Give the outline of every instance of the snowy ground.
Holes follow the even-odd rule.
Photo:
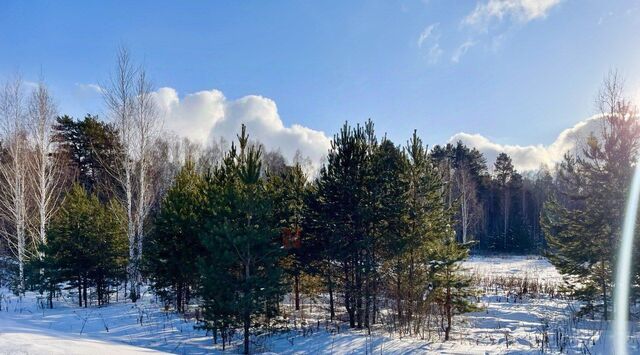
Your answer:
[[[526,276],[537,278],[544,281],[559,284],[562,282],[562,277],[548,260],[540,256],[473,256],[464,262],[464,267],[471,273],[495,276],[517,276],[523,278]]]
[[[546,339],[545,350],[554,353],[608,353],[611,345],[606,335],[607,325],[602,321],[575,318],[573,314],[578,304],[552,291],[563,281],[555,269],[542,257],[473,257],[464,265],[477,284],[481,295],[478,299],[483,311],[458,317],[452,340],[446,343],[408,338],[400,339],[381,328],[373,331],[372,335],[347,330],[344,326],[338,331],[327,331],[323,324],[311,324],[302,330],[254,338],[255,352],[286,354],[366,354],[373,353],[396,354],[420,354],[427,353],[462,354],[541,353],[542,339]],[[193,354],[220,353],[220,348],[212,344],[211,336],[200,330],[194,329],[195,322],[163,311],[148,293],[139,304],[122,302],[99,308],[78,308],[72,299],[58,301],[53,310],[42,309],[33,293],[21,299],[0,288],[0,354],[109,354],[166,353]],[[634,350],[638,350],[638,333],[632,324],[635,336],[633,340]],[[226,353],[235,353],[237,349],[233,347]]]
[[[60,332],[44,328],[21,323],[17,323],[3,317],[0,326],[0,353],[7,354],[114,354],[126,355],[143,354],[153,354],[160,353],[154,350],[136,347],[114,342],[97,340],[72,333]]]

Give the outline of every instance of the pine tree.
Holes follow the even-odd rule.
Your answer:
[[[197,288],[198,276],[197,260],[202,250],[202,245],[199,238],[201,219],[200,209],[204,206],[204,198],[202,190],[203,180],[197,173],[192,162],[188,161],[177,175],[172,186],[166,194],[160,206],[160,210],[154,220],[154,228],[146,242],[145,271],[151,280],[153,289],[159,295],[166,305],[173,304],[178,312],[185,312],[191,296]]]
[[[470,277],[464,274],[461,264],[468,256],[468,248],[469,244],[459,244],[455,238],[455,233],[448,224],[443,226],[442,225],[435,228],[436,233],[441,234],[434,246],[432,250],[432,257],[431,265],[433,292],[428,296],[437,302],[441,307],[446,323],[444,328],[445,336],[445,341],[449,341],[453,322],[453,316],[478,310],[470,299],[474,294]],[[442,211],[445,213],[443,222],[447,220],[446,212]]]
[[[335,255],[337,255],[340,245],[333,242],[334,236],[331,231],[335,230],[332,218],[330,207],[325,198],[320,192],[320,180],[316,180],[313,184],[310,184],[304,197],[304,205],[302,224],[302,238],[301,242],[304,249],[306,260],[306,270],[312,275],[322,278],[326,292],[329,297],[329,315],[332,322],[336,319],[336,294],[338,286],[338,275],[340,271],[340,266],[334,262]]]
[[[305,264],[308,260],[307,246],[302,244],[302,223],[304,207],[304,199],[307,187],[307,179],[300,165],[297,164],[291,167],[280,168],[278,172],[269,172],[267,187],[273,199],[273,207],[274,219],[281,233],[282,243],[288,254],[283,260],[283,266],[288,275],[292,278],[293,290],[296,311],[300,310],[300,281]]]
[[[244,352],[249,353],[250,327],[268,324],[269,319],[275,315],[277,303],[283,292],[281,279],[282,271],[277,262],[281,256],[281,245],[272,215],[272,201],[264,186],[264,181],[261,177],[261,149],[249,144],[244,124],[239,140],[240,152],[236,154],[235,147],[229,152],[224,162],[207,181],[205,189],[208,207],[204,219],[204,228],[201,235],[205,253],[199,264],[200,274],[202,279],[201,294],[204,301],[204,313],[207,326],[222,331],[224,341],[229,330],[238,325],[242,325],[244,332]]]
[[[370,160],[369,182],[367,187],[369,200],[366,204],[369,208],[367,213],[369,229],[368,233],[372,242],[366,252],[367,280],[365,292],[366,310],[366,317],[365,322],[368,327],[370,323],[376,323],[379,295],[384,288],[384,281],[389,281],[388,276],[393,269],[394,262],[399,254],[403,252],[408,243],[405,232],[409,212],[407,202],[408,186],[404,177],[407,166],[407,161],[400,148],[395,145],[389,139],[384,138],[379,145],[375,145]]]
[[[397,256],[395,291],[396,299],[396,312],[402,329],[410,334],[419,331],[421,325],[416,320],[420,318],[420,313],[429,311],[425,296],[428,292],[432,276],[430,266],[433,255],[432,250],[439,236],[438,232],[442,225],[441,218],[446,201],[444,197],[445,189],[439,175],[428,155],[427,150],[415,130],[405,149],[407,165],[405,176],[408,189],[406,201],[408,212],[406,225],[404,232],[406,243],[403,248]]]
[[[328,262],[340,266],[340,272],[335,274],[340,277],[345,309],[349,317],[350,327],[362,328],[364,319],[364,310],[365,255],[366,246],[369,242],[366,216],[367,210],[365,204],[367,195],[366,184],[368,164],[367,157],[368,151],[365,130],[359,125],[353,128],[346,123],[333,139],[332,146],[327,158],[328,162],[321,170],[317,188],[320,206],[320,218],[324,227],[323,233],[327,236],[326,245],[330,246],[331,254],[327,254]]]
[[[116,183],[113,175],[116,169],[115,162],[122,153],[122,148],[118,140],[117,134],[112,125],[100,121],[97,116],[87,115],[83,120],[75,120],[68,116],[59,116],[54,127],[55,134],[54,139],[58,146],[56,153],[61,155],[60,160],[64,162],[71,179],[79,184],[86,190],[99,196],[100,200],[105,202],[119,192],[115,189]]]
[[[542,219],[542,226],[549,245],[548,256],[550,260],[566,278],[573,293],[587,302],[584,311],[601,310],[605,320],[609,318],[610,301],[611,297],[613,264],[620,237],[623,218],[633,167],[636,163],[638,148],[640,144],[640,127],[635,109],[622,95],[619,79],[615,75],[606,81],[600,99],[604,123],[603,130],[599,136],[593,134],[586,140],[586,148],[577,156],[566,155],[564,161],[559,168],[557,182],[558,190],[545,204]]]
[[[500,153],[498,156],[494,165],[494,172],[498,187],[501,195],[502,217],[503,226],[502,231],[503,243],[502,247],[505,251],[508,245],[509,225],[509,220],[511,208],[511,193],[510,184],[514,176],[515,171],[510,157],[505,153]]]
[[[44,251],[44,274],[47,279],[46,284],[47,291],[54,292],[57,282],[63,282],[78,289],[79,305],[87,307],[89,303],[88,290],[93,287],[95,288],[98,305],[106,304],[113,289],[123,277],[126,264],[126,240],[122,223],[122,207],[112,201],[106,205],[101,204],[95,195],[90,196],[81,186],[76,184],[66,196],[60,209],[51,222],[48,232],[49,239]]]

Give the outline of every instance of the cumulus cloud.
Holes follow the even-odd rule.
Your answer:
[[[227,99],[221,91],[216,90],[202,91],[186,95],[182,99],[174,88],[163,87],[154,93],[158,104],[165,116],[165,128],[179,135],[187,137],[193,141],[205,144],[222,137],[230,141],[234,140],[242,124],[246,124],[250,139],[261,142],[268,150],[279,150],[291,163],[297,150],[304,156],[309,157],[317,170],[320,163],[330,147],[330,139],[321,131],[314,130],[297,124],[285,126],[278,112],[276,103],[271,99],[256,95],[251,95],[233,100]]]
[[[542,166],[552,167],[563,159],[565,152],[575,152],[582,148],[581,143],[592,133],[598,135],[602,128],[602,122],[598,115],[577,123],[572,127],[561,132],[554,142],[548,146],[542,145],[530,145],[524,146],[499,144],[479,134],[471,134],[462,132],[454,135],[449,139],[450,144],[460,141],[469,146],[477,148],[486,157],[488,165],[491,167],[498,154],[504,152],[511,156],[515,167],[521,171],[531,171],[539,168]]]
[[[505,17],[517,22],[524,23],[540,18],[545,18],[551,9],[559,4],[562,0],[490,0],[478,3],[473,11],[462,20],[463,25],[478,26],[485,29],[493,21],[502,21]]]
[[[157,90],[154,94],[161,112],[164,114],[164,126],[166,130],[188,138],[193,141],[203,144],[208,143],[210,130],[213,126],[224,118],[224,114],[226,99],[221,91],[215,90],[202,91],[190,94],[180,98],[176,90],[168,87],[164,87]]]

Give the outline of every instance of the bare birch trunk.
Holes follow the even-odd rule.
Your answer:
[[[0,176],[2,180],[1,212],[9,223],[9,228],[2,231],[2,235],[9,245],[18,261],[19,275],[19,292],[24,292],[24,266],[27,256],[27,249],[26,216],[27,212],[26,199],[26,182],[27,168],[26,164],[27,152],[27,137],[25,127],[25,116],[24,99],[21,80],[18,76],[15,80],[6,83],[0,95],[0,116],[2,120],[2,127],[3,139],[8,156],[8,161],[0,165]]]
[[[62,176],[57,156],[53,154],[53,126],[55,122],[56,108],[48,89],[42,81],[32,94],[29,102],[28,119],[28,124],[31,134],[34,153],[30,160],[32,173],[33,198],[37,210],[34,234],[38,236],[39,245],[46,245],[47,241],[46,231],[48,223],[54,212],[60,193],[59,189],[61,185]],[[38,252],[42,257],[42,251]]]
[[[103,89],[103,96],[111,118],[118,132],[119,139],[122,146],[122,154],[118,166],[118,171],[111,172],[122,188],[125,195],[120,198],[127,211],[127,234],[129,245],[129,263],[127,267],[127,278],[130,283],[130,296],[133,301],[138,299],[137,284],[137,257],[136,228],[135,224],[133,182],[132,176],[133,172],[133,123],[135,92],[134,84],[135,70],[131,63],[128,51],[124,48],[120,48],[117,53],[115,73],[111,76],[110,81]]]
[[[121,48],[117,55],[117,67],[115,75],[111,79],[110,85],[104,90],[104,98],[117,129],[123,149],[122,161],[120,165],[121,170],[114,175],[124,190],[123,204],[127,211],[127,233],[129,241],[129,257],[128,278],[130,282],[131,298],[135,301],[139,297],[141,280],[139,269],[143,254],[145,220],[152,204],[154,194],[150,192],[151,188],[150,183],[151,166],[150,156],[153,145],[161,128],[161,124],[152,90],[152,85],[148,80],[144,68],[134,69],[131,63],[127,50]]]
[[[142,258],[145,233],[144,227],[146,219],[152,203],[154,194],[150,193],[151,187],[149,184],[151,150],[154,142],[158,136],[160,129],[160,122],[157,107],[152,95],[152,84],[148,80],[144,68],[139,68],[136,85],[135,108],[136,112],[134,119],[135,138],[137,145],[137,151],[135,155],[138,163],[137,182],[136,227],[137,251],[137,264],[140,265]]]

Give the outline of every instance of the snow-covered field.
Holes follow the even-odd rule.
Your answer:
[[[495,276],[517,276],[523,278],[526,276],[558,284],[562,282],[562,277],[548,260],[542,256],[473,256],[464,262],[464,267],[471,273]]]
[[[0,353],[7,354],[119,354],[123,355],[144,354],[153,354],[160,353],[154,350],[126,345],[118,342],[97,340],[70,332],[62,332],[27,324],[23,322],[19,323],[3,317],[0,323]]]
[[[452,340],[446,343],[408,338],[398,338],[381,328],[374,330],[371,335],[342,328],[338,330],[327,331],[323,324],[311,324],[301,330],[254,338],[254,347],[257,352],[288,354],[419,354],[428,353],[459,354],[540,353],[544,342],[545,352],[558,353],[607,353],[610,343],[606,335],[607,325],[601,321],[577,318],[572,315],[579,305],[554,291],[562,281],[561,277],[545,259],[538,257],[509,256],[505,257],[472,257],[464,265],[477,284],[479,293],[478,301],[482,311],[458,317]],[[165,352],[194,354],[219,353],[221,349],[213,345],[211,336],[202,330],[194,329],[195,322],[164,311],[149,293],[137,304],[122,302],[99,308],[78,308],[72,299],[57,301],[53,310],[40,308],[35,294],[28,294],[21,299],[0,288],[0,354],[128,354]],[[633,345],[638,346],[638,334],[632,326],[635,335]],[[238,348],[232,347],[226,353],[235,353]]]

